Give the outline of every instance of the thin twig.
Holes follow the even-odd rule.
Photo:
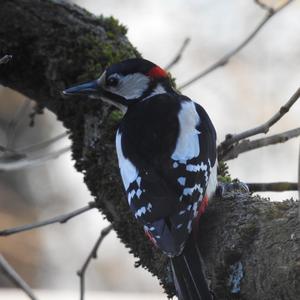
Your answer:
[[[186,48],[190,42],[190,38],[186,38],[183,43],[178,52],[174,58],[173,57],[172,61],[164,68],[169,71],[172,67],[178,63],[182,57],[182,55]]]
[[[7,160],[4,158],[0,159],[0,171],[12,171],[21,169],[29,167],[34,167],[43,163],[49,160],[58,158],[61,155],[69,151],[72,147],[68,146],[63,148],[46,154],[42,154],[31,157],[27,157],[17,160],[13,159],[13,161],[9,156]]]
[[[268,10],[266,15],[263,19],[254,30],[250,33],[251,34],[245,38],[238,46],[229,52],[216,62],[204,70],[203,71],[186,82],[184,84],[180,85],[178,89],[181,90],[187,87],[201,78],[205,76],[220,67],[222,67],[228,63],[230,59],[248,44],[264,26],[270,19],[285,7],[293,1],[294,0],[290,0],[275,10],[274,9],[270,9]]]
[[[26,114],[25,114],[29,107],[31,103],[31,100],[27,98],[26,97],[24,101],[19,107],[11,121],[8,124],[5,133],[6,133],[7,141],[6,146],[8,149],[12,149],[16,133],[17,128],[20,123],[23,119]]]
[[[19,153],[11,149],[8,149],[8,148],[1,145],[0,146],[0,152],[4,153],[1,155],[0,160],[4,158],[6,160],[17,160],[22,159],[26,157],[26,155]]]
[[[246,138],[262,133],[267,133],[271,127],[272,126],[282,118],[289,110],[295,102],[299,99],[300,95],[300,88],[297,89],[297,90],[287,102],[285,105],[280,108],[278,112],[271,117],[268,121],[261,125],[240,133],[235,135],[230,135],[232,134],[227,135],[225,139],[218,147],[218,152],[220,156],[220,159],[226,155],[230,150],[231,152],[234,145],[232,145]]]
[[[253,192],[274,192],[293,191],[297,191],[298,187],[296,186],[298,186],[297,182],[274,182],[270,183],[247,183],[247,185],[250,191]]]
[[[269,130],[271,126],[272,126],[282,118],[289,110],[295,102],[299,99],[300,95],[300,88],[297,89],[297,90],[291,97],[284,106],[282,106],[276,114],[271,117],[268,121],[261,125],[251,129],[235,135],[231,136],[225,143],[227,143],[231,144],[254,135],[256,135],[260,133],[267,133]]]
[[[82,266],[80,270],[77,271],[77,275],[79,276],[80,280],[80,300],[84,300],[85,288],[85,274],[88,267],[92,259],[98,258],[97,257],[97,252],[99,247],[106,236],[110,233],[113,228],[112,224],[101,230],[101,232],[100,235],[92,249],[87,258]]]
[[[300,144],[299,146],[299,150],[298,165],[298,190],[299,196],[298,194],[299,198],[299,202],[300,200]]]
[[[18,287],[22,290],[23,290],[26,295],[32,300],[37,300],[37,298],[34,294],[32,290],[29,286],[22,278],[14,269],[5,259],[0,253],[0,268],[7,277]]]
[[[263,3],[259,0],[254,0],[255,3],[263,9],[268,10],[268,11],[273,9],[269,6]]]
[[[68,133],[66,132],[63,133],[58,135],[57,136],[43,142],[38,143],[31,145],[30,145],[16,149],[15,151],[19,153],[22,153],[27,152],[25,153],[37,151],[43,149],[56,142],[68,136]]]
[[[298,165],[298,217],[300,221],[300,144],[299,146],[299,150]]]
[[[69,213],[64,214],[51,218],[47,220],[34,223],[28,224],[7,229],[3,230],[0,231],[0,236],[7,236],[34,229],[52,224],[57,223],[65,223],[71,219],[90,210],[94,208],[96,208],[96,204],[94,202],[90,202],[88,205],[81,208],[73,211]]]
[[[7,63],[11,60],[13,56],[11,55],[7,55],[3,56],[0,60],[0,66],[2,64],[6,64]]]
[[[223,157],[222,155],[222,160],[226,161],[229,160],[236,158],[240,155],[239,154],[247,152],[252,150],[279,143],[283,143],[291,139],[299,136],[300,134],[300,127],[294,129],[277,134],[264,138],[256,139],[251,141],[247,139],[243,140],[232,147],[232,149],[227,152]]]

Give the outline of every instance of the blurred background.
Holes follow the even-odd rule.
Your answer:
[[[78,0],[73,2],[85,8],[96,15],[113,16],[128,28],[128,38],[144,57],[162,66],[166,66],[177,53],[185,38],[189,37],[191,41],[180,62],[171,71],[178,85],[184,83],[232,49],[253,30],[266,13],[251,0],[244,1],[232,0],[163,0],[97,0]],[[219,143],[229,133],[235,133],[251,128],[268,120],[288,99],[299,87],[300,45],[300,1],[296,0],[272,19],[246,48],[232,58],[228,64],[183,90],[185,94],[201,104],[209,113],[217,129]],[[80,288],[76,272],[80,268],[102,229],[108,224],[97,211],[90,211],[62,225],[55,225],[30,232],[0,239],[0,252],[33,288],[76,291]],[[39,158],[36,164],[26,167],[9,164],[9,170],[0,162],[0,229],[41,220],[82,207],[93,200],[83,181],[83,176],[74,169],[71,155],[68,151],[56,158],[43,163]],[[126,293],[157,293],[163,300],[162,291],[156,280],[146,270],[133,268],[134,260],[112,232],[104,241],[97,260],[92,262],[86,277],[87,290]],[[36,117],[34,128],[29,126],[30,120],[29,115],[32,111],[34,102],[0,85],[0,145],[15,149],[46,141],[66,131],[50,111]],[[243,154],[237,159],[229,162],[231,177],[249,182],[297,181],[299,138],[280,144]],[[288,114],[270,130],[272,134],[299,127],[300,104],[296,103]],[[34,157],[43,157],[58,150],[64,151],[70,143],[66,136],[49,147],[34,152]],[[298,197],[296,192],[263,193],[275,201]],[[10,287],[11,283],[0,272],[0,287]],[[4,299],[26,299],[10,296]]]

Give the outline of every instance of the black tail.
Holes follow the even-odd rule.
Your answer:
[[[174,280],[175,288],[176,286],[177,295],[179,300],[211,300],[213,299],[208,287],[205,277],[203,273],[200,253],[192,234],[191,234],[181,255],[171,258],[171,262]]]

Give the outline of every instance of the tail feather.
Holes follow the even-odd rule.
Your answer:
[[[175,286],[178,299],[179,300],[181,300],[192,299],[192,295],[187,281],[187,277],[186,279],[181,272],[178,272],[178,270],[180,267],[178,265],[180,262],[175,263],[173,257],[172,259],[171,257],[171,263],[173,275],[174,283]],[[174,264],[176,264],[177,265],[176,269],[177,271],[176,273]]]
[[[194,240],[191,235],[185,246],[183,252],[178,256],[171,258],[172,270],[173,268],[174,282],[179,300],[212,300],[212,296],[208,287],[205,277],[203,273],[200,253]]]

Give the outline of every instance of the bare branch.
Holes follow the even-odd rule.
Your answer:
[[[90,202],[88,205],[81,208],[73,211],[69,213],[63,214],[59,216],[54,217],[47,220],[29,224],[3,230],[0,231],[0,236],[7,236],[34,229],[52,224],[57,223],[65,223],[71,219],[92,209],[96,208],[96,206],[95,202]]]
[[[3,272],[14,284],[25,292],[29,298],[33,300],[37,300],[37,299],[32,290],[29,286],[22,278],[14,269],[5,259],[0,253],[0,268]]]
[[[274,192],[293,191],[297,191],[298,187],[297,182],[275,182],[271,183],[247,183],[247,185],[250,191],[253,192]]]
[[[68,133],[66,132],[63,133],[58,135],[57,136],[43,142],[38,143],[36,144],[30,145],[20,148],[19,148],[14,151],[21,153],[25,153],[37,151],[43,149],[68,136]]]
[[[251,33],[235,48],[229,52],[216,62],[204,70],[200,73],[189,80],[185,83],[178,87],[179,90],[182,90],[203,77],[217,69],[217,68],[222,67],[228,63],[230,59],[248,44],[264,26],[270,19],[285,7],[293,1],[294,0],[290,0],[275,10],[273,9],[268,9],[266,16],[263,19]]]
[[[190,38],[186,38],[183,43],[181,47],[176,55],[172,60],[165,68],[165,69],[169,71],[169,70],[181,60],[182,56],[183,53],[190,42]]]
[[[7,63],[11,60],[13,56],[11,55],[7,55],[3,56],[0,60],[0,66],[2,64],[6,64]]]
[[[255,3],[263,9],[268,11],[277,10],[281,9],[287,5],[290,4],[291,1],[290,0],[278,1],[273,1],[272,5],[269,5],[262,2],[264,1],[258,0],[254,0]],[[280,5],[276,5],[276,3],[278,4]],[[285,3],[282,3],[283,2]]]
[[[225,143],[230,144],[234,143],[248,137],[259,134],[260,133],[267,133],[269,130],[271,126],[272,126],[284,116],[289,110],[295,102],[299,99],[300,95],[300,88],[297,89],[297,90],[287,102],[285,105],[280,108],[278,112],[274,115],[265,123],[252,129],[248,130],[236,135],[231,136]]]
[[[271,117],[268,121],[261,125],[243,132],[235,135],[230,135],[232,134],[227,135],[225,139],[218,147],[218,151],[221,159],[226,155],[228,151],[232,151],[233,145],[234,144],[246,138],[262,133],[267,133],[269,130],[271,126],[272,126],[282,118],[289,110],[294,103],[299,99],[300,95],[300,88],[297,89],[297,90],[287,102],[287,103],[280,108],[278,112]]]
[[[254,0],[255,3],[263,9],[267,10],[268,11],[273,9],[269,6],[263,3],[259,0]]]
[[[0,152],[4,153],[2,154],[4,155],[0,156],[0,163],[2,158],[3,159],[7,161],[17,160],[22,159],[26,157],[26,155],[19,153],[11,149],[8,149],[8,148],[1,145],[0,146]]]
[[[227,152],[221,159],[225,161],[233,159],[239,156],[239,154],[247,152],[252,150],[279,143],[283,143],[291,139],[299,136],[300,134],[300,127],[297,128],[267,137],[254,140],[251,140],[251,141],[247,139],[243,140],[232,147],[232,149]]]
[[[298,166],[298,198],[299,202],[298,209],[298,216],[300,220],[300,144],[299,146],[299,151]]]
[[[31,102],[31,100],[27,98],[26,97],[23,103],[22,103],[12,119],[8,124],[6,129],[7,143],[7,145],[6,143],[7,148],[12,149],[16,133],[17,126],[18,126],[23,119],[26,114],[25,114],[29,107]]]
[[[100,235],[92,249],[86,260],[80,270],[77,271],[77,275],[79,276],[80,280],[80,300],[84,300],[85,288],[85,274],[88,267],[92,259],[98,258],[97,257],[97,252],[99,248],[99,247],[106,236],[110,233],[113,228],[113,226],[111,225],[109,225],[101,231]]]
[[[11,171],[18,170],[24,168],[30,167],[34,167],[43,163],[49,160],[57,158],[61,155],[69,151],[72,147],[68,146],[61,149],[54,151],[50,153],[37,155],[37,156],[30,157],[26,157],[18,160],[11,159],[11,157],[8,157],[8,159],[4,158],[3,157],[0,161],[0,171]]]

